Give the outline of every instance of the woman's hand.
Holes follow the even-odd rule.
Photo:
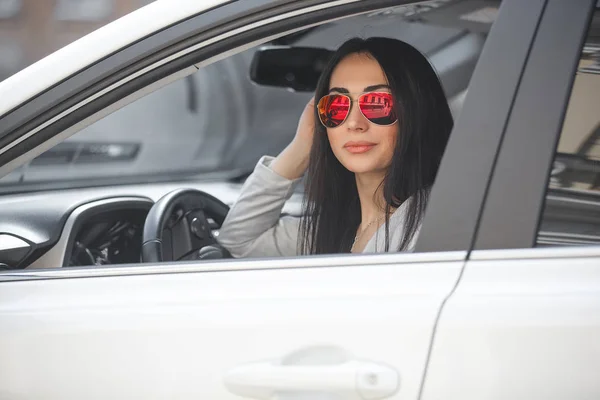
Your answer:
[[[314,108],[314,97],[312,97],[304,108],[300,118],[295,136],[291,143],[278,155],[271,165],[271,169],[278,174],[288,179],[296,179],[302,176],[308,167],[308,163],[310,151],[312,145],[315,127]]]
[[[315,127],[314,114],[314,95],[306,105],[300,117],[297,129],[296,134],[291,144],[308,151],[309,152],[312,145]]]

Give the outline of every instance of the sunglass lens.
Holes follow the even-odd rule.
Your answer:
[[[318,111],[319,117],[323,125],[329,128],[336,127],[343,123],[347,116],[350,108],[350,100],[347,96],[339,95],[326,95],[318,102]]]
[[[379,125],[392,125],[397,119],[395,111],[394,111],[392,94],[383,92],[385,93],[366,93],[359,98],[359,106],[364,116],[372,122]]]

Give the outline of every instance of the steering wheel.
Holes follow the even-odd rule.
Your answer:
[[[204,192],[193,189],[178,189],[167,194],[157,201],[150,210],[144,223],[141,257],[142,262],[153,262],[187,260],[210,259],[229,257],[229,253],[221,246],[217,242],[212,233],[212,229],[218,229],[222,224],[229,210],[228,206],[216,198]]]

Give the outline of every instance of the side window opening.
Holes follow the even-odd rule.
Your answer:
[[[42,186],[55,189],[111,186],[150,185],[162,196],[175,185],[196,188],[215,196],[230,206],[237,200],[243,183],[263,155],[276,156],[289,144],[295,134],[299,116],[312,91],[295,91],[284,85],[261,85],[251,79],[251,65],[258,50],[265,47],[289,46],[334,50],[349,38],[388,37],[406,42],[425,56],[440,80],[443,92],[440,98],[447,101],[454,119],[458,118],[474,70],[500,5],[500,1],[489,1],[485,7],[476,2],[466,3],[459,0],[437,0],[414,3],[332,21],[229,56],[149,94],[93,123],[9,175],[0,179],[0,190],[39,190]],[[67,254],[66,259],[75,261],[67,266],[107,265],[139,262],[139,257],[126,257],[137,252],[124,252],[120,243],[139,243],[142,239],[141,218],[124,215],[121,226],[132,227],[118,231],[128,234],[127,239],[118,243],[88,239],[84,250],[102,257],[79,257],[75,254]],[[302,184],[282,208],[281,217],[299,217],[302,211]],[[73,240],[98,234],[93,229],[95,221],[81,218],[81,232],[70,234]],[[123,257],[106,257],[118,251]],[[36,260],[20,265],[26,268]]]

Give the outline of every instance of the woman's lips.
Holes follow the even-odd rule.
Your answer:
[[[356,154],[364,153],[370,150],[376,145],[375,143],[367,142],[349,142],[344,145],[344,147],[347,151],[351,153]]]

